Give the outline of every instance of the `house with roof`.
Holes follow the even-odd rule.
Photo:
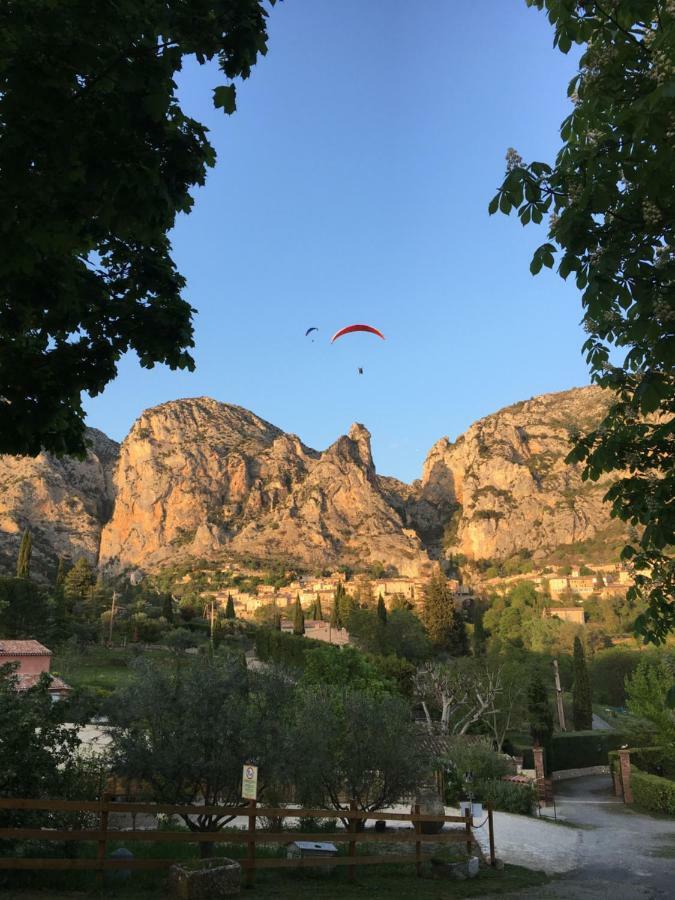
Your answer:
[[[0,639],[0,666],[13,663],[17,664],[16,675],[18,679],[17,689],[22,692],[36,685],[43,674],[50,672],[51,665],[52,651],[35,640],[10,640]],[[72,688],[57,676],[51,676],[49,690],[52,700],[56,701],[66,697]]]

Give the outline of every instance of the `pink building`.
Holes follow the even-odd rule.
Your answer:
[[[43,673],[49,673],[51,662],[52,652],[35,640],[0,640],[0,666],[12,663],[18,663],[17,674],[19,681],[18,690],[26,690],[36,684]],[[53,700],[62,699],[70,691],[70,687],[58,677],[52,675],[49,690]]]

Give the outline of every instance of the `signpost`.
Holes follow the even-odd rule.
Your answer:
[[[249,815],[248,832],[251,839],[248,843],[247,856],[249,863],[246,873],[246,883],[248,887],[252,887],[255,879],[255,840],[257,793],[257,789],[258,767],[251,763],[246,763],[243,768],[242,783],[242,798],[249,801]]]
[[[248,763],[243,766],[242,789],[242,798],[248,800],[257,800],[257,789],[258,767],[252,764]]]

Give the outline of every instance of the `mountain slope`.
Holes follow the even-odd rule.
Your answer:
[[[82,461],[66,457],[58,458],[46,453],[33,457],[0,456],[0,565],[5,572],[13,572],[22,531],[28,527],[32,531],[33,541],[32,571],[44,574],[54,567],[59,556],[66,556],[74,559],[83,556],[93,562],[97,561],[102,525],[111,516],[114,500],[113,474],[120,446],[97,429],[86,429],[90,447],[86,459]]]
[[[363,568],[378,561],[411,576],[429,571],[430,559],[460,553],[475,559],[503,559],[524,549],[541,558],[557,547],[581,541],[616,541],[623,526],[609,519],[609,509],[602,499],[609,482],[582,482],[580,467],[565,464],[571,432],[598,424],[610,399],[599,388],[582,388],[521,402],[479,420],[453,443],[444,437],[430,449],[420,479],[411,485],[375,473],[368,430],[357,423],[324,452],[316,451],[245,409],[206,398],[176,400],[143,412],[120,447],[93,429],[89,431],[92,447],[85,461],[62,460],[43,454],[35,459],[0,456],[0,565],[5,572],[13,569],[22,529],[30,526],[34,535],[34,571],[50,569],[58,555],[85,556],[115,570],[131,567],[154,568],[183,557],[233,553],[288,560],[316,569],[344,564]]]

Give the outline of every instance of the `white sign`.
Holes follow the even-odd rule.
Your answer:
[[[257,787],[258,767],[251,764],[245,764],[243,768],[242,787],[242,798],[249,800],[257,800]]]

